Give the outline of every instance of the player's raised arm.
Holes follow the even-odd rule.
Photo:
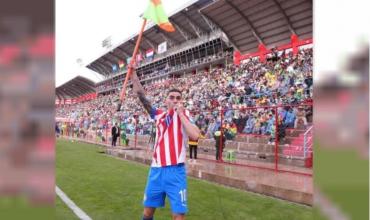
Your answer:
[[[134,68],[132,74],[131,78],[133,85],[133,90],[137,95],[140,101],[148,113],[150,114],[152,109],[152,105],[151,103],[145,95],[145,91],[142,85],[141,84],[139,79],[136,73],[136,71]]]

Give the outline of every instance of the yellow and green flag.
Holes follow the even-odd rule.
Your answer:
[[[123,69],[125,65],[124,66],[124,62],[125,61],[121,60],[119,62],[119,68],[122,69]]]
[[[155,23],[162,29],[168,32],[173,32],[176,30],[175,29],[171,23],[170,23],[168,18],[163,8],[163,6],[161,2],[161,0],[150,0],[150,1],[149,5],[147,9],[144,13],[143,17],[154,22]]]

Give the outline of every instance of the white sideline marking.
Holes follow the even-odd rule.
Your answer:
[[[58,186],[56,186],[56,193],[63,201],[76,215],[79,219],[84,220],[92,220],[89,216],[74,203]]]
[[[314,205],[318,207],[322,212],[322,214],[328,218],[330,220],[349,220],[350,218],[346,215],[344,214],[342,210],[331,201],[323,194],[317,189],[315,189],[314,192]]]

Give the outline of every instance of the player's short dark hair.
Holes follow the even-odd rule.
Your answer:
[[[182,95],[182,91],[178,90],[180,89],[173,88],[169,90],[167,94],[167,95],[171,93],[172,92],[176,92],[180,94],[181,95]]]

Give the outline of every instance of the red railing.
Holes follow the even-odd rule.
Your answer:
[[[266,106],[247,107],[236,109],[227,109],[223,108],[218,110],[220,138],[219,149],[219,157],[217,162],[221,163],[272,170],[279,172],[287,172],[305,175],[312,175],[312,151],[304,154],[306,149],[301,142],[297,140],[294,146],[283,146],[282,150],[280,147],[283,143],[279,138],[283,121],[280,120],[282,110],[285,108],[312,107],[312,103],[302,103],[304,104],[290,105]],[[61,122],[60,126],[64,137],[83,140],[108,146],[112,146],[111,127],[106,125],[104,129],[93,128],[85,129],[79,126],[77,129],[73,122]],[[237,128],[235,134],[230,135],[231,129],[226,127],[230,124],[226,122],[235,116],[243,114],[251,116],[252,113],[257,114],[262,111],[265,114],[258,119],[267,118],[267,113],[270,113],[274,124],[270,126],[274,126],[274,133],[271,127],[267,133],[268,123],[264,122],[264,131],[261,126],[259,130],[251,132],[245,129],[247,126],[247,120],[244,124],[235,124]],[[198,149],[203,148],[204,153],[198,152],[199,159],[210,160],[216,161],[216,159],[212,159],[212,146],[214,129],[208,139],[199,141]],[[143,135],[138,135],[138,126],[136,122],[138,117],[135,117],[135,125],[134,134],[125,136],[128,140],[132,140],[130,147],[150,149],[149,143],[143,141]],[[230,153],[235,152],[235,161],[224,161],[224,148]],[[301,165],[291,166],[287,164],[283,164],[280,160],[295,159],[302,162]],[[284,128],[285,132],[289,132],[290,141],[294,140],[302,136],[293,137],[292,133],[299,132],[298,136],[305,131],[295,129],[291,130]],[[205,115],[214,113],[216,111],[202,112],[191,112],[192,116],[203,114]],[[121,134],[127,130],[121,130],[117,146],[124,147],[122,144]],[[201,127],[208,136],[209,124],[205,127]],[[273,144],[273,151],[267,146]],[[249,156],[257,157],[250,160]],[[247,146],[245,151],[241,146]],[[268,160],[272,155],[274,160]],[[265,158],[258,157],[265,154]],[[226,138],[225,147],[223,138]],[[301,157],[296,153],[305,155]],[[119,121],[119,127],[123,123]],[[247,159],[241,157],[246,155]],[[292,154],[292,150],[297,150]],[[260,159],[263,161],[254,161]],[[287,142],[288,135],[285,139]],[[140,136],[141,142],[138,141]],[[230,145],[230,149],[226,148]],[[263,151],[267,149],[267,153]],[[217,119],[215,121],[217,126]],[[290,148],[295,147],[295,149]]]
[[[313,167],[308,165],[307,160],[312,161],[312,153],[301,157],[297,157],[294,155],[288,155],[289,152],[285,152],[284,149],[280,149],[279,145],[282,143],[279,139],[280,133],[279,127],[280,115],[283,108],[292,108],[296,109],[300,107],[312,107],[313,103],[301,103],[303,104],[289,105],[267,106],[249,107],[237,109],[221,109],[219,115],[221,123],[220,128],[221,126],[220,132],[221,132],[219,152],[220,157],[217,162],[230,164],[244,166],[266,169],[273,170],[279,172],[287,172],[300,174],[305,175],[312,175],[312,170],[305,169]],[[224,161],[223,156],[223,140],[225,132],[225,112],[230,111],[243,111],[247,112],[253,110],[260,110],[268,110],[266,109],[274,110],[274,125],[275,129],[274,136],[274,156],[273,167],[265,164],[266,165],[261,166],[261,163],[253,163],[246,160],[247,163],[241,162],[243,160],[237,160],[234,162],[228,161],[230,162]],[[279,160],[279,158],[286,159],[286,158],[290,159],[294,158],[302,161],[302,163],[306,168],[300,167],[302,168],[293,169],[287,165],[282,164]],[[238,131],[237,137],[249,137],[260,138],[266,140],[272,134],[250,133],[241,133]],[[198,153],[200,159],[211,160],[210,158],[201,156],[203,155]],[[302,131],[293,128],[288,131],[292,133],[295,131]],[[302,155],[305,149],[303,145],[300,148]],[[296,123],[292,122],[290,126],[292,126]],[[289,137],[290,139],[294,139],[295,137]],[[290,148],[289,144],[286,148]],[[296,137],[298,138],[301,136]]]

